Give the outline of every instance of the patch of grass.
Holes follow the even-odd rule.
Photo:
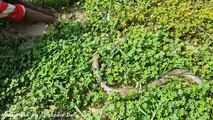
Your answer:
[[[211,120],[213,108],[213,85],[212,81],[213,77],[212,72],[213,71],[212,40],[211,36],[212,32],[212,1],[197,1],[195,2],[179,0],[180,1],[172,0],[164,1],[158,0],[146,1],[100,0],[89,0],[85,2],[85,7],[88,19],[80,21],[64,21],[56,28],[51,25],[34,48],[26,53],[17,57],[4,59],[1,65],[0,84],[0,100],[1,112],[4,118],[7,114],[20,115],[24,115],[18,118],[38,119],[51,118],[51,115],[63,115],[75,119],[182,119],[194,119]],[[128,86],[135,87],[136,83],[142,85],[143,89],[139,94],[127,97],[113,93],[107,94],[102,90],[96,81],[92,71],[92,55],[97,52],[100,56],[101,70],[102,79],[109,85],[114,87],[123,86]],[[143,87],[151,82],[159,78],[165,73],[176,68],[184,68],[191,71],[203,80],[202,84],[197,85],[181,77],[174,77],[170,78],[170,82],[164,86],[158,87]],[[97,110],[100,112],[92,112],[91,109]],[[15,119],[15,117],[10,117],[10,119]]]

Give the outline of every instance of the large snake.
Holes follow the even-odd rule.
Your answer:
[[[93,59],[92,67],[93,69],[93,73],[97,81],[100,86],[107,94],[111,92],[113,92],[124,95],[128,95],[132,89],[122,88],[113,88],[107,85],[103,80],[100,74],[100,66],[98,58],[98,55],[96,54],[94,54],[92,59]],[[176,76],[180,76],[192,79],[196,84],[198,84],[202,83],[202,80],[198,77],[194,75],[193,74],[193,73],[188,70],[184,69],[175,69],[165,74],[160,78],[148,84],[149,85],[161,86],[167,83],[168,83],[168,77]]]

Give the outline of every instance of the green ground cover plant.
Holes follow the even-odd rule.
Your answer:
[[[55,117],[64,118],[96,120],[108,119],[113,120],[121,119],[134,120],[152,120],[156,119],[161,120],[167,119],[176,120],[182,119],[191,120],[209,120],[213,119],[213,55],[213,46],[212,42],[213,38],[213,0],[206,1],[162,0],[88,0],[82,3],[87,17],[81,21],[77,21],[63,20],[58,27],[50,26],[37,43],[35,47],[23,54],[9,58],[1,59],[0,74],[0,112],[2,118],[17,119],[50,119]],[[93,74],[92,65],[92,58],[95,52],[99,54],[100,68],[100,73],[106,84],[114,88],[125,87],[129,87],[133,88],[141,86],[140,92],[127,96],[114,93],[107,94],[98,84]],[[169,82],[162,86],[156,86],[146,87],[152,82],[168,72],[178,68],[190,70],[194,75],[199,76],[202,80],[202,84],[196,84],[190,79],[183,77],[169,77]],[[8,116],[10,115],[20,115],[18,116]]]

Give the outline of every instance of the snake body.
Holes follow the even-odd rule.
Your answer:
[[[132,90],[133,89],[121,88],[113,88],[107,85],[106,82],[104,82],[100,74],[100,66],[98,58],[98,55],[96,54],[94,54],[92,59],[93,61],[92,65],[93,71],[93,73],[98,83],[103,90],[108,94],[111,92],[113,92],[124,95],[128,95]],[[168,83],[168,77],[176,76],[189,78],[193,80],[196,84],[201,84],[202,82],[202,80],[197,76],[193,75],[193,73],[188,70],[184,69],[175,69],[167,73],[160,78],[156,80],[155,80],[152,82],[148,84],[151,85],[161,86],[167,83]]]

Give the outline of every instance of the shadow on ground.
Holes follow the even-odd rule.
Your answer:
[[[10,57],[8,56],[10,55],[14,55],[22,52],[28,50],[26,49],[32,48],[37,39],[42,35],[45,30],[46,26],[47,25],[43,23],[33,24],[27,23],[21,22],[23,23],[14,23],[8,24],[3,28],[0,31],[0,56],[1,54],[0,58]]]

